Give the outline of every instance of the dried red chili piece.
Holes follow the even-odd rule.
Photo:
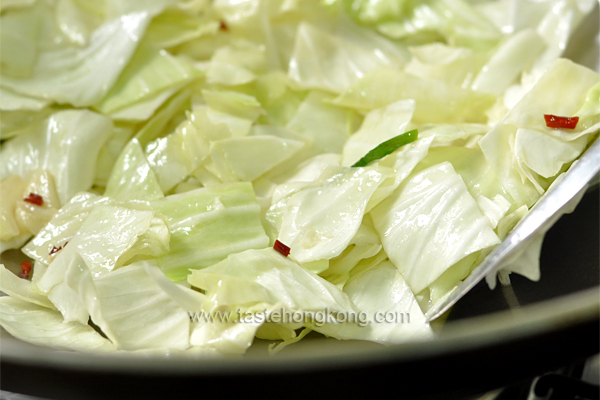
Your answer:
[[[30,273],[32,269],[32,266],[30,262],[26,260],[27,261],[23,261],[20,266],[21,270],[20,274],[19,272],[19,277],[24,278],[24,279],[28,278]]]
[[[69,243],[67,240],[63,245],[58,247],[54,246],[53,247],[49,254],[50,255],[52,255],[63,249]]]
[[[30,193],[27,197],[23,199],[24,201],[38,206],[42,206],[43,204],[43,200],[42,196],[40,196],[34,193]]]
[[[290,248],[284,244],[277,240],[276,241],[274,244],[273,248],[284,256],[287,257],[290,253]]]
[[[562,117],[548,114],[544,114],[545,119],[547,127],[557,129],[575,129],[576,126],[579,120],[579,117]]]

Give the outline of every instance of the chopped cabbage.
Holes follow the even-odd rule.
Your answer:
[[[65,204],[78,192],[90,189],[94,180],[96,161],[101,147],[108,138],[112,130],[112,121],[106,116],[87,110],[65,110],[56,112],[46,119],[32,126],[24,133],[10,140],[1,147],[0,156],[2,160],[0,167],[0,180],[12,175],[18,175],[25,179],[29,179],[32,173],[37,170],[49,170],[53,175],[61,204]]]
[[[139,353],[150,356],[180,353],[196,357],[245,354],[256,338],[272,342],[268,352],[275,354],[312,333],[342,340],[365,340],[386,345],[435,339],[436,334],[425,317],[430,309],[448,297],[596,140],[600,129],[600,80],[597,48],[590,49],[598,27],[577,30],[595,8],[595,0],[494,1],[440,0],[101,0],[0,0],[0,292],[0,326],[18,339],[63,350]],[[508,284],[510,272],[540,280],[539,256],[545,232],[536,232],[525,249],[486,276],[489,285]],[[573,129],[556,129],[546,125],[545,114],[578,119]],[[563,56],[578,57],[581,66]]]

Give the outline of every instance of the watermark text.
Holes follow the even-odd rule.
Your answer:
[[[234,311],[224,311],[218,310],[210,312],[188,312],[189,317],[192,322],[201,323],[239,323],[260,324],[264,323],[287,324],[299,324],[312,325],[316,327],[321,327],[327,324],[340,324],[344,323],[353,324],[363,327],[371,323],[379,324],[383,323],[392,324],[401,324],[410,323],[410,313],[406,312],[390,311],[386,312],[380,311],[369,313],[363,311],[359,312],[335,312],[328,309],[316,311],[292,311],[283,309],[255,312],[249,312],[238,309]]]

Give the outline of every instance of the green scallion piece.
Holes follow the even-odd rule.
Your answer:
[[[382,158],[393,152],[399,148],[418,139],[418,130],[415,129],[399,135],[381,143],[370,151],[353,165],[351,167],[362,167],[367,166],[371,162]]]

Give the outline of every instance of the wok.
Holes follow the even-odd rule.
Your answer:
[[[541,257],[542,278],[538,283],[513,275],[511,287],[498,287],[491,292],[483,281],[451,310],[437,340],[386,347],[371,343],[326,339],[315,334],[273,356],[267,355],[266,342],[257,341],[245,357],[230,359],[192,359],[173,355],[169,357],[124,357],[116,355],[93,355],[58,351],[20,342],[2,331],[1,342],[1,390],[59,399],[144,399],[189,396],[280,396],[284,398],[311,398],[372,396],[394,390],[400,398],[463,398],[549,371],[599,352],[600,296],[599,273],[599,189],[597,185],[588,191],[575,211],[562,217],[547,234]]]

